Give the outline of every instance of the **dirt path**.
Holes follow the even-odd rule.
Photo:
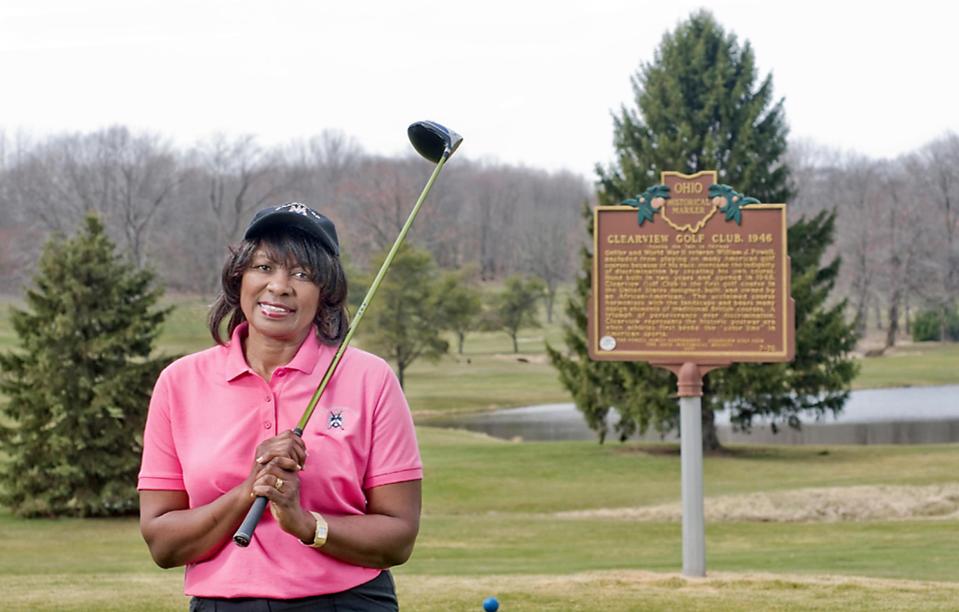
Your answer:
[[[708,521],[823,522],[959,517],[959,484],[928,486],[860,486],[798,489],[789,491],[729,496],[715,496],[705,498],[705,514]],[[601,517],[645,521],[678,521],[681,517],[681,507],[679,502],[664,505],[618,508],[605,508],[555,513],[555,517],[573,519]]]

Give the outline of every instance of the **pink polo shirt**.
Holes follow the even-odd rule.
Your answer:
[[[218,346],[179,359],[162,372],[153,391],[144,437],[144,447],[138,490],[185,490],[191,507],[206,505],[242,482],[250,472],[258,443],[296,425],[335,351],[310,334],[290,363],[276,370],[268,384],[247,365],[240,340],[247,328],[245,323],[236,329],[228,346]],[[366,512],[365,489],[422,478],[422,467],[409,408],[392,369],[380,358],[355,348],[348,348],[302,436],[309,454],[301,477],[301,503],[306,509],[332,515],[357,515]],[[185,593],[194,596],[296,598],[342,591],[372,579],[381,571],[341,562],[299,542],[295,537],[282,531],[267,510],[247,549],[228,543],[211,559],[186,565]]]

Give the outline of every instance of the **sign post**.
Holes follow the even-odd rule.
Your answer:
[[[685,363],[680,370],[679,376],[686,379],[688,389],[679,391],[681,439],[681,477],[682,509],[683,575],[700,577],[705,576],[704,502],[703,489],[703,463],[701,423],[702,379],[695,363]]]
[[[677,374],[680,410],[683,528],[683,574],[689,576],[705,576],[702,434],[702,378],[709,370],[736,362],[790,362],[794,355],[795,306],[790,295],[790,272],[787,246],[785,204],[764,204],[716,182],[716,171],[686,175],[676,172],[662,172],[661,182],[619,206],[603,206],[595,208],[592,295],[589,306],[588,337],[590,359],[613,361],[645,361]]]

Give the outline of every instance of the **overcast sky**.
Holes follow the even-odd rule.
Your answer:
[[[0,128],[39,135],[63,131],[90,131],[113,123],[159,132],[183,147],[216,131],[256,134],[266,145],[314,135],[330,127],[354,136],[367,151],[389,154],[409,151],[404,129],[412,121],[430,117],[464,134],[463,155],[554,170],[568,169],[593,179],[593,164],[612,160],[610,113],[633,99],[629,80],[641,63],[651,61],[663,34],[699,7],[709,8],[725,28],[753,45],[762,74],[772,71],[777,96],[783,96],[792,136],[879,158],[908,152],[949,130],[959,131],[958,4],[916,0],[893,3],[828,1],[742,1],[584,0],[572,2],[377,0],[331,2],[323,0],[2,0],[0,12]]]

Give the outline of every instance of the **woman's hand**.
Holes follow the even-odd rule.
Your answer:
[[[312,542],[315,529],[314,519],[310,513],[303,509],[300,503],[300,486],[299,473],[303,468],[306,458],[306,449],[302,439],[291,432],[285,432],[260,444],[257,449],[257,457],[253,472],[251,495],[266,497],[270,502],[271,512],[283,530],[306,542]]]
[[[274,437],[263,441],[257,447],[255,455],[256,457],[251,476],[255,477],[259,472],[261,468],[275,458],[290,458],[301,469],[305,464],[307,457],[306,446],[302,439],[291,431],[285,431]]]

